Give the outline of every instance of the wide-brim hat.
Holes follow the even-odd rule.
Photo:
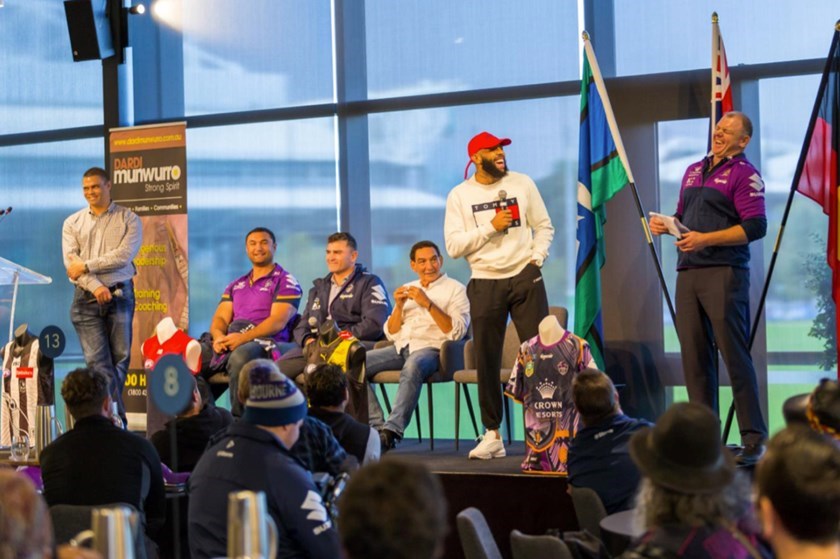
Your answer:
[[[511,144],[511,140],[508,138],[499,138],[489,132],[483,131],[472,138],[468,143],[467,149],[469,159],[465,169],[464,178],[466,179],[470,165],[472,164],[472,156],[482,149],[487,149],[494,148],[498,146],[506,146]]]
[[[630,439],[630,454],[642,473],[656,484],[679,493],[714,493],[723,489],[732,482],[735,472],[735,459],[720,441],[720,421],[707,407],[694,403],[677,403],[670,407],[653,427],[640,430]]]

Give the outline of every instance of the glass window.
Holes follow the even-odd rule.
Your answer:
[[[653,210],[670,216],[676,212],[682,178],[688,166],[702,158],[706,152],[709,122],[707,118],[686,120],[660,122],[657,129],[658,145],[659,209]],[[674,238],[670,236],[661,236],[658,250],[661,260],[661,266],[672,302],[675,306],[677,249],[673,245]],[[663,295],[664,348],[666,352],[679,352],[680,348],[671,314]]]
[[[165,15],[176,11],[159,10],[166,22],[183,30],[184,46],[185,111],[187,115],[240,111],[333,102],[333,90],[331,2],[327,0],[250,0],[246,3],[221,0],[183,0],[181,17]],[[159,4],[171,3],[175,0],[158,0]]]
[[[62,3],[54,0],[28,0],[24,2],[7,2],[0,14],[0,92],[0,135],[34,131],[103,124],[102,95],[102,66],[100,61],[73,62],[68,30]]]
[[[670,0],[615,0],[616,44],[617,71],[621,75],[663,72],[711,67],[711,15],[716,9],[720,19],[719,25],[725,45],[730,68],[743,64],[750,64],[826,57],[833,34],[833,28],[837,18],[837,0],[815,0],[807,4],[807,10],[801,4],[784,0],[751,0],[721,3],[716,6],[708,2],[674,2]]]
[[[277,238],[276,262],[296,276],[306,293],[313,279],[325,275],[324,250],[326,237],[337,230],[337,187],[334,130],[334,118],[318,119],[188,130],[188,188],[191,333],[196,336],[209,329],[210,321],[226,285],[251,269],[244,248],[245,234],[254,227],[263,226],[272,229]]]
[[[823,351],[823,341],[808,334],[817,311],[817,293],[807,285],[815,272],[829,273],[826,261],[826,241],[828,229],[828,220],[819,205],[798,193],[793,200],[768,294],[766,309],[768,351]],[[776,239],[785,208],[819,84],[820,75],[763,80],[760,85],[762,170],[767,192],[768,238]],[[765,264],[769,267],[774,243],[765,242]],[[800,103],[791,103],[790,99],[802,99]]]
[[[365,3],[366,11],[368,98],[382,98],[561,81],[579,78],[579,48],[577,3],[552,0],[537,0],[526,2],[510,2],[499,0],[401,0],[369,0]]]
[[[466,145],[472,136],[485,129],[498,136],[511,138],[513,143],[505,148],[509,168],[532,176],[539,188],[556,230],[550,253],[543,270],[550,303],[565,306],[571,310],[574,297],[574,281],[577,150],[579,119],[579,97],[563,97],[543,100],[488,104],[370,115],[371,198],[374,271],[383,278],[390,292],[399,285],[416,278],[409,266],[408,254],[412,243],[422,239],[433,240],[445,253],[443,230],[446,197],[451,189],[462,181],[464,168],[468,161]],[[444,269],[450,276],[464,283],[470,279],[469,265],[463,259],[454,260],[446,258]]]
[[[57,325],[66,333],[68,354],[80,354],[81,350],[69,316],[69,310],[73,295],[73,287],[67,278],[61,255],[61,236],[63,221],[70,215],[87,205],[82,193],[81,182],[83,172],[93,165],[102,165],[102,139],[90,139],[65,142],[8,147],[0,150],[0,185],[16,185],[12,188],[3,188],[0,204],[4,210],[10,206],[14,209],[9,215],[0,218],[0,237],[2,241],[2,257],[37,272],[52,277],[52,284],[46,285],[20,286],[15,317],[16,326],[27,322],[32,332],[37,334],[47,325]],[[0,287],[0,338],[5,342],[8,332],[11,289]]]

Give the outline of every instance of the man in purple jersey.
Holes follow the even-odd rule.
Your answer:
[[[710,154],[700,162],[690,165],[683,178],[676,216],[688,229],[675,244],[678,250],[676,306],[676,328],[680,340],[682,360],[689,400],[707,405],[718,412],[718,393],[717,348],[721,353],[731,380],[736,412],[744,448],[738,458],[740,464],[754,465],[764,452],[767,428],[760,408],[755,370],[749,350],[749,242],[762,238],[766,232],[764,184],[760,175],[743,154],[753,132],[751,120],[743,113],[732,111],[723,116],[716,127]],[[649,222],[652,233],[658,235],[669,232],[662,218],[652,217]]]
[[[229,284],[223,294],[212,320],[210,330],[212,343],[204,343],[203,358],[211,357],[211,363],[221,356],[228,356],[224,366],[230,378],[231,394],[236,395],[239,372],[246,363],[257,358],[271,357],[266,350],[265,340],[288,343],[291,339],[302,291],[297,279],[273,261],[276,248],[276,240],[273,232],[263,227],[257,227],[246,234],[246,249],[248,257],[252,264],[252,270]],[[234,395],[231,399],[231,412],[236,416],[241,415],[242,406]],[[212,355],[209,350],[212,344]]]

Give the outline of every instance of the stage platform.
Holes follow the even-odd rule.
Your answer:
[[[435,450],[431,451],[428,439],[419,444],[416,438],[409,437],[401,442],[397,448],[386,454],[386,458],[392,456],[420,462],[439,475],[447,498],[450,531],[446,541],[445,558],[452,559],[464,557],[458,537],[455,516],[462,510],[470,506],[478,508],[485,516],[503,557],[511,558],[509,540],[510,530],[517,529],[526,534],[543,534],[547,529],[576,530],[577,524],[571,500],[566,492],[567,482],[565,477],[522,473],[519,468],[525,453],[524,442],[518,441],[506,446],[507,457],[490,460],[468,460],[468,454],[475,444],[472,440],[462,440],[457,452],[453,440],[435,440]]]

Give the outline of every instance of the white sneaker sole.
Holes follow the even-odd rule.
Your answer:
[[[474,450],[469,453],[469,459],[474,459],[487,460],[495,458],[501,458],[506,456],[506,451],[504,447],[500,448],[502,449],[492,452],[477,452]]]

